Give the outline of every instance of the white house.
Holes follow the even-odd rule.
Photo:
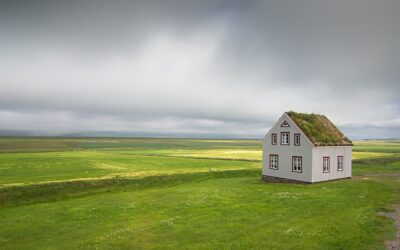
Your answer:
[[[346,178],[350,178],[352,174],[352,162],[351,158],[352,150],[352,143],[325,115],[298,113],[292,111],[284,113],[264,138],[263,143],[263,153],[262,176],[264,181],[271,182],[300,182],[311,183]]]

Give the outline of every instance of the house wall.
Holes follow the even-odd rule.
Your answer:
[[[312,182],[312,150],[313,146],[294,123],[285,113],[266,136],[263,141],[263,161],[262,174],[264,175],[289,179],[308,182]],[[292,156],[302,156],[302,173],[292,172]],[[270,169],[269,166],[269,154],[275,154],[279,155],[279,159],[278,170]],[[290,145],[281,145],[280,134],[282,132],[290,132]],[[294,146],[294,133],[300,133],[300,146]],[[272,133],[277,133],[277,145],[272,145],[271,140]],[[290,127],[280,127],[285,120],[289,123]]]
[[[352,158],[351,160],[352,152],[352,146],[320,146],[318,147],[314,147],[312,151],[312,162],[313,166],[312,177],[312,182],[317,182],[330,180],[334,179],[347,178],[352,176]],[[323,157],[330,157],[330,173],[323,173]],[[343,156],[343,171],[337,171],[337,156]]]

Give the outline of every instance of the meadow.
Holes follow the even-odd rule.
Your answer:
[[[382,212],[391,212],[400,202],[400,141],[356,141],[353,150],[353,179],[307,185],[289,184],[269,184],[261,182],[261,142],[257,140],[221,140],[113,138],[0,138],[0,237],[0,249],[246,249],[385,249],[385,242],[395,239],[396,229],[393,219],[383,216]]]

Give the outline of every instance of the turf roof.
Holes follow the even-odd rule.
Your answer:
[[[352,145],[352,142],[324,115],[314,114],[298,113],[291,111],[285,113],[296,123],[296,124],[304,133],[310,140],[315,146],[337,146]]]

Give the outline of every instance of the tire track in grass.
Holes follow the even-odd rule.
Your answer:
[[[395,225],[397,229],[397,231],[396,238],[392,241],[386,241],[386,249],[389,250],[399,250],[400,248],[400,205],[397,205],[394,211],[392,212],[381,212],[380,214],[384,216],[392,219],[395,221]]]

